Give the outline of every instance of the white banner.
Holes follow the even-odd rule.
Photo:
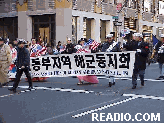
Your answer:
[[[159,1],[159,14],[160,14],[164,15],[164,2],[163,1]]]
[[[107,52],[91,53],[82,53],[68,54],[52,55],[36,57],[31,57],[31,64],[30,62],[31,73],[32,77],[64,77],[68,76],[87,75],[106,75],[120,77],[131,77],[133,72],[133,68],[135,59],[135,51],[127,51],[123,52],[113,52],[105,53]],[[15,78],[15,73],[9,73],[10,77],[11,78]]]

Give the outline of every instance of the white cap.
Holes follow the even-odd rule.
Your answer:
[[[113,37],[113,34],[110,34],[106,35],[106,39],[107,38]]]
[[[163,38],[164,36],[164,34],[161,34],[161,38]]]
[[[71,39],[69,38],[67,39],[71,41]]]
[[[134,33],[133,36],[141,37],[144,36],[140,33]]]

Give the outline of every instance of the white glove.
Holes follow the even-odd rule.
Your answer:
[[[128,42],[124,40],[123,39],[123,44],[126,44]]]
[[[164,49],[164,46],[162,44],[161,49]]]
[[[163,50],[159,50],[158,53],[163,53]]]
[[[141,49],[137,49],[137,52],[141,52]]]

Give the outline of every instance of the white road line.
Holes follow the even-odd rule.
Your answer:
[[[81,114],[74,115],[71,117],[76,118],[81,117],[85,115],[90,114],[94,112],[100,111],[108,108],[111,107],[121,104],[125,102],[127,102],[135,99],[139,97],[131,97],[129,98],[128,98],[124,100],[114,103],[110,104],[97,108],[93,110],[89,110],[85,112],[79,113]]]
[[[142,98],[153,99],[160,100],[164,100],[164,97],[151,96],[147,95],[143,95],[131,94],[123,94],[123,96],[129,96],[133,97]]]
[[[90,106],[85,108],[79,109],[75,111],[70,112],[56,116],[50,118],[44,119],[40,121],[36,122],[37,123],[41,123],[49,121],[63,116],[73,113],[83,110],[89,109],[99,105],[105,104],[111,102],[115,101],[121,98],[116,98],[116,99],[105,102],[94,105]]]
[[[150,81],[164,81],[164,79],[159,80],[153,79],[145,79],[143,80]],[[118,77],[114,78],[117,80],[121,80],[119,79],[124,80],[133,80],[130,78],[116,78]],[[108,77],[96,77],[99,79],[111,79]],[[136,79],[139,80],[141,79]]]
[[[56,88],[40,87],[33,87],[33,89],[29,90],[28,88],[30,87],[28,86],[18,86],[18,88],[20,88],[27,89],[27,90],[23,90],[17,93],[21,93],[28,92],[34,90],[40,90],[38,89],[44,90],[48,90],[57,91],[68,92],[81,93],[93,93],[94,91],[80,90],[70,89]],[[7,95],[4,95],[0,96],[1,97],[10,96],[11,94]],[[5,87],[14,87],[12,86],[2,86]],[[14,95],[13,93],[12,95]]]

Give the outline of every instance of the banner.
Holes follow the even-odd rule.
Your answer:
[[[31,63],[31,73],[32,77],[64,77],[68,76],[87,75],[106,75],[120,77],[131,77],[133,72],[133,68],[135,59],[135,51],[126,51],[122,52],[112,52],[106,53],[108,52],[90,53],[82,53],[68,54],[52,55],[35,57],[31,57],[30,61]],[[9,72],[10,78],[15,78],[15,73],[13,73]]]
[[[160,14],[164,15],[164,2],[163,1],[159,1],[159,14]]]

